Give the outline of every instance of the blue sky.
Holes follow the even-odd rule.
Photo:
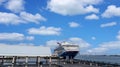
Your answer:
[[[120,54],[120,7],[120,3],[119,5],[120,0],[33,0],[0,0],[0,45],[18,45],[25,46],[23,45],[34,46],[47,46],[52,48],[50,49],[52,49],[57,46],[56,42],[61,41],[67,41],[78,44],[80,46],[80,50],[82,54]]]

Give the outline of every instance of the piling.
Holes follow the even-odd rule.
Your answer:
[[[49,67],[51,67],[51,62],[52,60],[50,55],[49,60]]]
[[[12,67],[14,67],[15,63],[15,56],[13,56],[12,59]]]
[[[25,59],[25,66],[29,65],[28,64],[28,56],[26,56]]]

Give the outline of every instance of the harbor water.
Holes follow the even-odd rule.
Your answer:
[[[93,61],[97,62],[101,62],[105,63],[116,64],[120,65],[120,56],[116,55],[78,55],[80,56],[76,56],[75,59],[83,60],[88,61],[92,61],[95,62]]]

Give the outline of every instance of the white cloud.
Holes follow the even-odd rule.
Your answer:
[[[25,37],[23,34],[17,33],[0,33],[0,40],[11,41],[15,41],[28,40],[33,40],[35,38],[33,36],[29,36]]]
[[[0,23],[3,24],[11,24],[15,25],[21,23],[25,22],[24,21],[20,19],[20,17],[12,13],[10,13],[0,12]]]
[[[71,27],[78,27],[80,25],[78,23],[74,22],[70,22],[69,25]]]
[[[46,46],[51,47],[49,48],[54,49],[59,45],[56,43],[60,41],[55,40],[50,40],[46,42]]]
[[[100,19],[99,18],[97,15],[93,14],[86,16],[85,19],[94,20]]]
[[[20,15],[21,18],[26,21],[29,22],[39,23],[39,21],[45,21],[46,19],[39,14],[38,13],[34,15],[26,12],[21,12]]]
[[[117,49],[118,51],[120,48],[120,41],[113,41],[109,42],[105,42],[101,44],[99,44],[99,47],[88,50],[88,53],[91,54],[106,54],[110,52],[112,50],[113,51]]]
[[[6,5],[6,8],[12,11],[13,12],[17,13],[23,11],[24,9],[24,2],[25,4],[24,0],[9,0]]]
[[[91,4],[96,5],[94,4],[98,4],[104,1],[102,0],[79,0],[81,4],[86,5]]]
[[[120,41],[110,41],[112,42],[107,42],[100,44],[100,47],[102,47],[110,49],[119,49],[120,47],[119,43],[120,45]]]
[[[103,28],[104,27],[109,27],[117,25],[117,22],[111,22],[109,23],[102,24],[99,26]]]
[[[90,47],[90,44],[83,40],[83,39],[76,37],[72,37],[68,39],[70,40],[68,41],[72,41],[71,42],[79,45],[80,49],[84,49]]]
[[[1,48],[3,46],[34,46],[34,44],[30,43],[23,43],[11,44],[4,43],[0,43]]]
[[[32,22],[35,23],[39,23],[41,21],[45,21],[46,19],[39,14],[38,13],[34,15],[26,12],[21,12],[19,17],[18,15],[17,15],[13,13],[0,12],[0,24],[3,24],[10,25],[8,24],[15,25],[22,23],[28,23]]]
[[[66,15],[76,15],[90,13],[98,13],[99,11],[100,10],[92,6],[98,4],[103,1],[101,0],[50,0],[48,3],[47,8],[51,11],[59,14]]]
[[[42,35],[60,35],[61,28],[49,27],[42,26],[39,28],[30,28],[28,31],[29,34],[33,34]]]
[[[24,39],[24,35],[23,34],[15,33],[0,33],[0,40],[23,40]]]
[[[32,36],[26,36],[26,40],[34,40],[34,37]]]
[[[116,7],[115,5],[111,5],[109,6],[108,6],[104,13],[103,12],[102,17],[108,18],[116,16],[120,16],[120,7]]]
[[[105,48],[99,47],[101,48],[95,48],[88,50],[87,50],[86,54],[103,54],[109,49]]]
[[[96,36],[95,38],[94,36],[90,39],[95,40],[96,40]]]
[[[120,39],[120,31],[119,31],[117,36],[116,37],[119,41]]]

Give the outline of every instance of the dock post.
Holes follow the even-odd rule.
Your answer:
[[[84,61],[83,64],[86,64],[86,61]]]
[[[48,56],[46,59],[46,64],[48,64],[49,58]]]
[[[38,64],[38,55],[36,58],[36,64]]]
[[[60,60],[58,56],[57,63],[58,64],[60,64]]]
[[[66,58],[65,56],[64,63],[65,65],[66,63]]]
[[[97,66],[98,66],[97,62],[96,65]]]
[[[51,55],[49,58],[49,67],[51,67]]]
[[[2,56],[1,66],[2,65],[4,64],[4,56]]]
[[[28,56],[26,56],[25,59],[25,67],[27,67],[28,63]]]
[[[60,65],[60,57],[58,57],[57,62],[58,65]]]
[[[40,66],[40,56],[36,57],[39,59],[37,61],[38,67]]]
[[[71,55],[71,62],[73,65],[73,57]]]
[[[92,62],[90,62],[90,66],[92,66]]]
[[[79,65],[81,63],[79,60]]]
[[[15,63],[15,56],[13,56],[12,63],[12,67],[14,67]]]
[[[16,55],[14,58],[14,62],[16,65]]]

